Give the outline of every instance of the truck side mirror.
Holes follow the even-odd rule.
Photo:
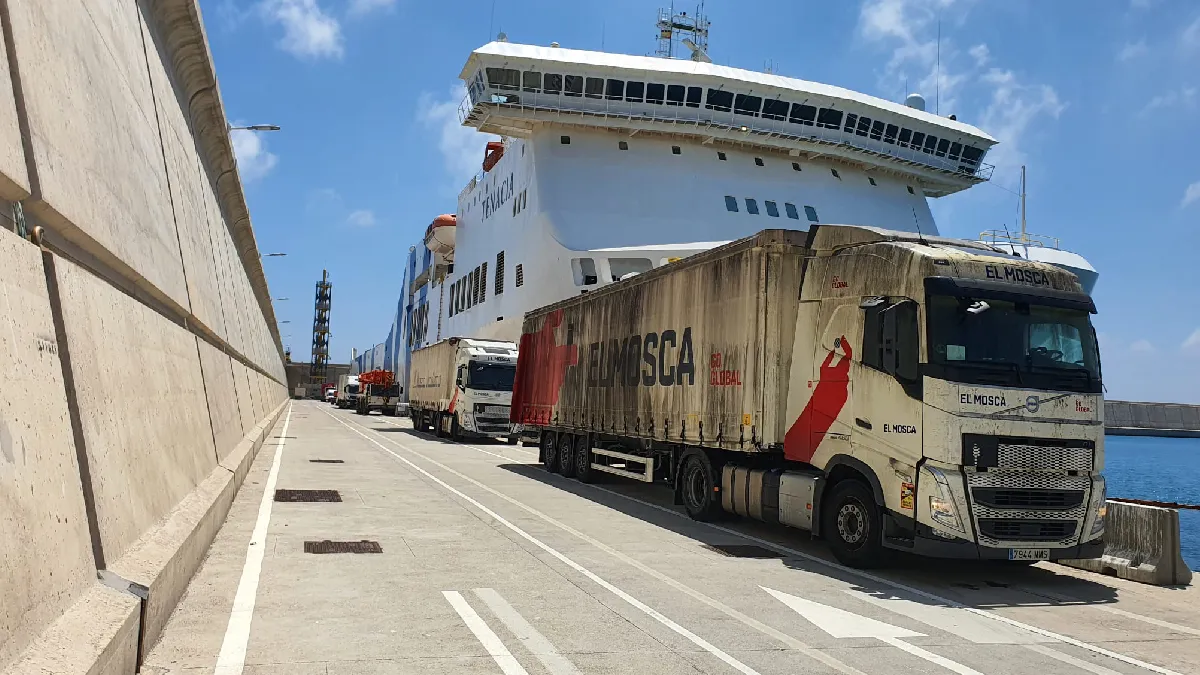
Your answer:
[[[466,370],[466,366],[459,366],[456,377],[456,386],[462,388],[464,385]]]
[[[904,300],[887,308],[882,314],[883,324],[883,369],[897,378],[912,382],[919,379],[919,346],[916,303],[910,300]]]

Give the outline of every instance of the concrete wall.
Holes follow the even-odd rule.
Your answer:
[[[285,373],[278,331],[225,125],[225,118],[196,0],[0,0],[4,47],[0,52],[0,211],[0,383],[0,599],[0,673],[133,673],[139,648],[149,650],[220,525],[247,468],[286,404]]]
[[[1200,434],[1200,406],[1194,405],[1146,402],[1105,401],[1105,424],[1109,433],[1162,432],[1176,432]]]

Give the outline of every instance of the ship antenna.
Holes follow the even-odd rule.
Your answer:
[[[492,0],[490,19],[489,20],[488,41],[492,40],[494,23],[495,8],[496,6],[496,0]]]
[[[918,234],[919,242],[924,245],[927,245],[927,243],[924,239],[919,223],[919,219],[913,207],[912,211],[914,218],[914,222]]]
[[[936,68],[935,107],[935,114],[940,114],[940,43],[941,23],[939,17],[937,33],[937,64]]]
[[[1021,221],[1021,237],[1023,243],[1027,242],[1026,223],[1026,188],[1025,165],[1022,165],[1021,172],[1021,193],[1020,197]]]

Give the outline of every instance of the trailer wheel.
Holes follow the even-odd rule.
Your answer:
[[[881,563],[885,553],[882,544],[880,511],[869,487],[859,480],[845,479],[835,484],[823,505],[822,534],[829,544],[832,552],[839,562],[852,567],[861,568],[873,567]]]
[[[575,476],[575,463],[574,452],[575,444],[572,435],[564,433],[560,435],[558,446],[558,464],[557,471],[563,476],[569,478]]]
[[[685,457],[681,474],[681,488],[685,509],[690,517],[699,521],[711,521],[716,519],[721,512],[721,508],[715,472],[707,456],[702,452],[692,452]]]
[[[574,453],[574,472],[577,479],[585,483],[590,483],[594,481],[597,472],[594,471],[591,466],[591,450],[587,435],[581,435],[575,443]]]
[[[541,457],[543,464],[548,471],[554,471],[557,464],[557,445],[554,432],[546,430],[542,432],[541,439]]]
[[[416,431],[423,433],[429,429],[429,425],[425,413],[422,411],[416,411],[413,417],[414,427]]]
[[[511,435],[506,438],[506,444],[514,446],[518,444],[519,437],[516,435]]]
[[[445,417],[443,413],[438,413],[433,416],[433,422],[436,437],[441,438],[445,438],[447,435],[444,429],[443,422]]]

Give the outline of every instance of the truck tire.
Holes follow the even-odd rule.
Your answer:
[[[516,435],[511,435],[506,438],[506,444],[514,446],[518,444],[519,437]]]
[[[680,473],[681,491],[685,510],[692,519],[704,522],[716,520],[721,513],[721,506],[716,473],[707,455],[700,451],[688,453],[683,460]]]
[[[863,482],[855,479],[845,479],[835,484],[822,505],[822,516],[821,531],[838,561],[850,567],[865,568],[877,566],[884,562],[885,552],[882,543],[882,519],[870,487]]]
[[[459,423],[459,417],[457,413],[455,413],[451,420],[450,438],[454,441],[461,441],[463,437],[460,424]]]
[[[558,465],[556,469],[559,474],[568,478],[575,476],[575,461],[574,452],[575,444],[574,439],[571,434],[564,433],[560,435],[558,443]]]
[[[443,426],[444,414],[438,413],[433,416],[433,424],[435,428],[435,435],[439,438],[445,438],[447,435]]]
[[[594,471],[591,466],[591,450],[587,435],[581,435],[576,441],[574,449],[574,472],[577,479],[584,483],[590,483],[594,481],[598,472]]]
[[[557,464],[557,442],[555,433],[551,431],[543,431],[540,439],[541,451],[541,459],[545,468],[549,471],[554,471]]]

